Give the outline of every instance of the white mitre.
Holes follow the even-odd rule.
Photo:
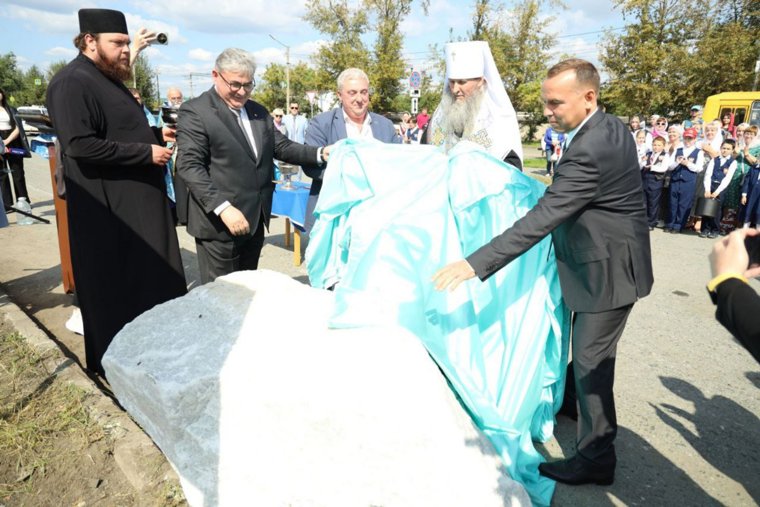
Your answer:
[[[503,84],[487,42],[483,41],[451,42],[445,45],[446,79],[444,86],[448,86],[448,79],[466,79],[484,77],[487,84],[485,93],[475,123],[472,133],[465,138],[483,146],[494,157],[502,160],[513,150],[523,161],[523,154],[520,132],[515,111]],[[441,128],[442,112],[437,108],[430,123],[430,132],[428,139],[431,144],[440,145],[444,143],[446,134]]]

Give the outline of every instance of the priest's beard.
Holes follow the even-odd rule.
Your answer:
[[[472,134],[475,124],[485,93],[485,88],[483,87],[475,91],[463,101],[457,101],[448,87],[445,87],[441,102],[439,106],[441,108],[442,118],[441,126],[446,135],[446,145],[445,149],[447,153],[456,143]]]
[[[129,60],[111,59],[104,53],[99,45],[97,47],[98,59],[95,63],[96,67],[105,75],[114,81],[121,82],[128,80],[131,76],[131,68],[129,64]]]

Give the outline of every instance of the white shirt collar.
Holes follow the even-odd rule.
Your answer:
[[[371,127],[371,117],[368,111],[366,114],[360,130],[348,116],[342,106],[341,109],[346,126],[347,138],[359,138],[372,139],[374,138]]]
[[[577,127],[566,133],[566,137],[565,148],[569,147],[570,143],[577,133],[585,124],[598,110],[598,108],[591,111],[583,120]]]

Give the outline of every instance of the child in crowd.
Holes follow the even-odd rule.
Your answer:
[[[561,147],[565,140],[565,134],[556,131],[550,127],[548,127],[543,138],[543,142],[546,158],[546,176],[553,176],[555,166],[561,154]]]
[[[736,162],[732,155],[736,143],[731,138],[723,141],[720,148],[720,156],[713,159],[707,166],[704,181],[704,197],[719,200],[722,208],[724,197],[723,191],[727,188],[732,178],[737,166]],[[721,217],[719,212],[717,217],[703,217],[702,228],[699,236],[703,238],[709,238],[713,239],[718,237]]]
[[[649,133],[644,129],[639,129],[635,135],[636,145],[640,168],[646,163],[646,158],[648,153],[651,149],[650,144],[652,143],[647,143],[647,138],[650,137]]]
[[[644,190],[648,221],[650,231],[654,229],[658,221],[659,207],[663,186],[666,171],[668,167],[668,158],[665,149],[666,142],[663,137],[659,136],[653,139],[652,146],[652,151],[648,153],[643,164],[640,164],[642,168],[642,181]]]
[[[672,172],[669,193],[669,211],[665,226],[664,231],[677,234],[684,228],[690,213],[696,191],[696,183],[697,175],[702,169],[704,165],[704,156],[702,151],[695,145],[698,134],[696,128],[687,128],[683,134],[683,146],[677,147],[674,153],[669,158],[669,168]]]
[[[758,181],[760,178],[760,137],[758,137],[758,126],[747,126],[743,132],[744,148],[737,158],[737,164],[744,164],[748,166],[742,187],[742,192],[741,203],[744,207],[743,212],[743,227],[747,228],[754,223],[756,227],[760,229],[760,185]]]

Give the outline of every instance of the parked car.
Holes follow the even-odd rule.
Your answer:
[[[46,107],[33,105],[34,106],[22,106],[17,108],[17,113],[22,121],[24,129],[28,137],[40,134],[40,130],[36,123],[40,123],[45,124],[48,120],[48,112]]]

